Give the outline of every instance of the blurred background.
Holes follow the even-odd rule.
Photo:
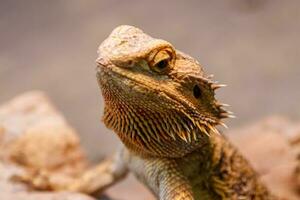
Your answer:
[[[116,148],[118,141],[117,137],[100,122],[101,115],[103,108],[103,102],[95,78],[95,66],[96,53],[98,46],[117,25],[126,24],[137,26],[150,35],[170,41],[177,48],[196,58],[204,66],[207,73],[215,74],[215,79],[229,86],[217,93],[220,100],[231,105],[238,118],[229,122],[230,127],[240,126],[273,114],[277,114],[300,119],[300,92],[299,88],[300,80],[300,0],[232,0],[220,1],[216,0],[164,1],[155,0],[147,1],[136,0],[126,1],[116,0],[102,1],[98,0],[46,1],[33,0],[21,1],[0,0],[0,102],[4,102],[18,94],[33,89],[44,90],[64,114],[71,125],[77,129],[90,158],[94,160],[110,153]]]

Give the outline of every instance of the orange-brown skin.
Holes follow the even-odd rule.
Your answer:
[[[249,164],[215,127],[219,124],[223,125],[222,118],[231,117],[231,113],[222,108],[223,104],[219,103],[214,97],[216,89],[223,86],[214,82],[204,74],[203,69],[196,60],[177,50],[168,42],[150,37],[139,29],[131,26],[121,26],[116,28],[106,40],[100,45],[99,51],[97,74],[98,80],[105,102],[105,108],[103,120],[107,127],[115,131],[125,146],[121,157],[123,164],[151,189],[158,199],[274,199],[260,181],[255,172]]]

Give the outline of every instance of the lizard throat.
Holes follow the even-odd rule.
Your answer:
[[[180,157],[193,151],[206,143],[209,139],[209,135],[202,133],[198,127],[191,121],[187,118],[174,111],[160,111],[150,110],[137,106],[139,105],[114,104],[112,105],[107,102],[104,113],[103,120],[106,126],[115,131],[123,143],[131,150],[141,155],[171,157]]]

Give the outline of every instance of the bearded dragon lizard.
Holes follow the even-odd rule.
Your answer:
[[[196,60],[174,48],[172,44],[163,40],[153,38],[144,33],[140,29],[130,26],[121,26],[116,28],[106,40],[100,45],[99,51],[97,74],[98,80],[105,102],[105,107],[103,120],[107,127],[115,131],[125,146],[119,158],[122,159],[123,165],[137,176],[139,180],[146,184],[155,195],[160,199],[269,199],[273,198],[261,182],[252,168],[249,164],[215,127],[223,124],[222,119],[231,116],[215,98],[215,90],[223,86],[212,81],[210,77],[205,75],[203,69]]]
[[[172,44],[164,40],[152,38],[141,30],[131,26],[124,25],[115,28],[109,36],[99,47],[97,63],[97,78],[105,103],[103,120],[106,126],[111,129],[117,134],[124,145],[122,149],[115,154],[113,158],[106,160],[77,179],[69,182],[60,183],[48,181],[49,187],[54,190],[70,190],[91,193],[99,192],[123,178],[130,171],[153,192],[156,197],[161,200],[216,200],[221,199],[235,200],[258,199],[263,200],[276,199],[269,192],[251,166],[225,136],[220,134],[216,126],[225,125],[222,119],[232,116],[230,112],[224,109],[225,104],[219,103],[215,98],[215,90],[223,86],[213,81],[211,76],[205,75],[202,66],[193,58],[174,48]],[[39,188],[39,181],[33,186]]]

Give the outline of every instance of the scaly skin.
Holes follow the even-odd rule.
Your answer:
[[[218,131],[215,127],[219,125],[225,125],[221,119],[233,116],[223,108],[224,104],[219,103],[215,98],[215,90],[223,86],[212,81],[210,77],[205,75],[203,69],[196,60],[177,50],[168,42],[150,37],[137,28],[130,26],[121,26],[116,28],[106,40],[100,45],[97,70],[97,77],[105,102],[105,106],[103,120],[107,127],[114,130],[124,144],[123,148],[110,158],[74,180],[62,182],[58,180],[51,180],[48,176],[28,178],[22,181],[31,183],[35,188],[46,188],[54,190],[67,190],[83,192],[91,194],[99,192],[123,178],[130,171],[151,190],[158,199],[165,200],[190,200],[195,199],[204,200],[209,199],[213,200],[224,199],[232,200],[253,199],[262,200],[275,199],[260,181],[256,173],[243,157]]]
[[[224,136],[220,135],[215,127],[220,124],[224,125],[221,119],[231,116],[214,97],[215,89],[221,87],[204,74],[203,70],[197,61],[174,48],[171,44],[163,40],[155,39],[145,34],[139,29],[129,26],[121,26],[116,28],[106,40],[99,46],[99,52],[97,74],[98,80],[105,102],[105,108],[103,120],[107,127],[115,131],[125,146],[122,155],[124,165],[149,187],[159,199],[274,199],[260,181],[255,172],[249,164],[233,146],[228,142]]]

